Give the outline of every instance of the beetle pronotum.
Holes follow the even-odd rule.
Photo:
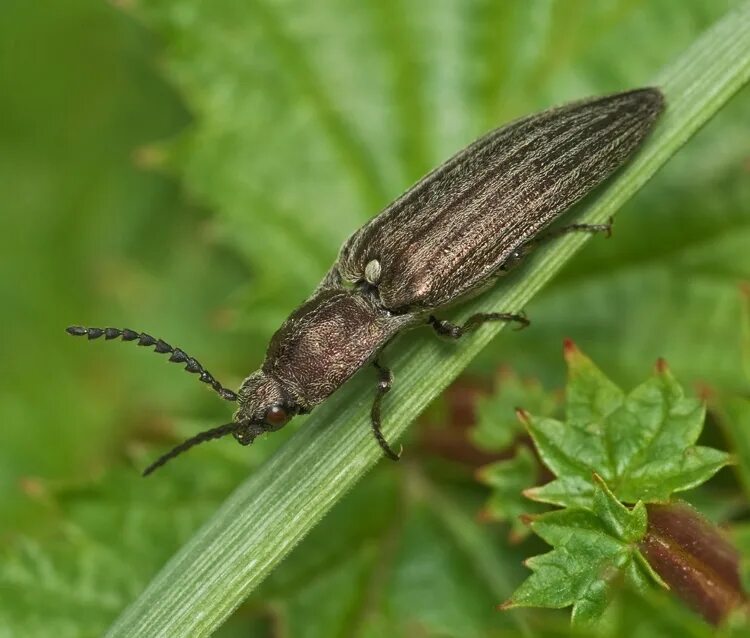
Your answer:
[[[182,363],[224,399],[238,403],[232,422],[195,435],[159,458],[143,472],[148,474],[182,452],[201,442],[231,434],[245,446],[262,433],[282,428],[293,416],[310,412],[368,362],[374,363],[379,379],[371,413],[372,431],[387,457],[399,459],[380,433],[380,405],[392,382],[390,371],[378,362],[378,353],[400,331],[422,325],[430,326],[440,335],[456,338],[487,321],[514,321],[526,326],[527,318],[516,312],[474,314],[462,326],[437,318],[434,313],[478,293],[515,265],[541,241],[572,231],[609,231],[610,225],[575,224],[541,235],[541,231],[620,167],[637,150],[665,106],[663,96],[657,88],[646,88],[584,100],[520,119],[485,135],[434,170],[346,240],[337,259],[313,294],[293,312],[272,337],[262,367],[245,379],[237,393],[223,387],[197,360],[159,339],[127,329],[68,327],[71,335],[132,341],[170,355],[171,362]]]

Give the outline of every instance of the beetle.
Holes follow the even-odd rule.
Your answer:
[[[216,391],[223,399],[238,403],[232,422],[200,433],[160,457],[143,472],[145,476],[184,451],[205,441],[231,434],[244,446],[263,433],[278,430],[296,415],[309,413],[370,361],[377,369],[378,383],[371,411],[372,433],[387,457],[399,459],[381,433],[380,406],[393,381],[391,374],[377,356],[398,333],[425,324],[440,335],[454,339],[488,321],[509,321],[527,325],[526,315],[515,312],[481,313],[458,325],[439,318],[435,313],[481,292],[517,264],[541,242],[571,231],[610,232],[611,224],[573,224],[544,234],[546,227],[624,164],[641,144],[664,109],[664,97],[658,88],[643,88],[576,102],[525,117],[488,133],[428,174],[351,236],[342,247],[336,261],[311,296],[296,308],[271,338],[262,367],[247,377],[236,392],[223,387],[197,360],[160,339],[128,329],[68,327],[69,335],[133,341],[167,355]]]

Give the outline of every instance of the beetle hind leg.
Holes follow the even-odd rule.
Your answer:
[[[392,375],[389,369],[384,367],[376,360],[373,365],[377,369],[379,378],[376,395],[371,408],[371,425],[374,437],[386,456],[392,460],[399,461],[402,449],[398,453],[394,452],[385,439],[381,429],[380,407],[384,396],[389,392],[392,386]]]
[[[438,335],[454,339],[458,339],[468,332],[485,323],[492,321],[515,322],[518,324],[518,330],[527,327],[530,323],[528,317],[523,313],[518,314],[508,313],[478,313],[470,317],[461,325],[452,323],[445,320],[441,320],[431,315],[428,320],[428,324],[433,328]]]
[[[613,224],[613,219],[611,216],[605,224],[595,224],[579,223],[567,225],[555,230],[543,234],[529,242],[534,245],[554,239],[572,232],[585,232],[593,234],[598,233],[604,233],[606,238],[611,237]]]
[[[610,217],[606,224],[595,224],[579,223],[568,225],[542,234],[529,240],[511,254],[511,255],[501,267],[498,274],[504,274],[512,270],[530,253],[541,245],[550,241],[571,233],[578,232],[583,232],[593,234],[600,233],[604,233],[607,238],[611,237],[614,218]]]

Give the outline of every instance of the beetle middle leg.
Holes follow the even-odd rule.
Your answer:
[[[438,335],[454,339],[458,339],[467,332],[487,322],[494,321],[515,322],[519,324],[519,329],[525,328],[531,323],[524,313],[519,314],[507,313],[478,313],[468,318],[462,325],[455,324],[445,320],[441,320],[431,315],[428,320],[428,324],[433,328]]]
[[[390,391],[392,384],[392,375],[389,369],[382,366],[376,358],[373,364],[378,373],[378,381],[377,392],[371,408],[371,425],[374,437],[386,456],[392,460],[398,461],[400,457],[400,453],[394,452],[385,439],[381,429],[380,407],[383,397]]]

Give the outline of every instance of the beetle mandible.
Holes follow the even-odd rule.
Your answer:
[[[143,472],[147,475],[177,455],[202,442],[230,434],[245,446],[261,434],[281,428],[295,415],[309,413],[370,361],[378,371],[378,384],[371,412],[372,432],[387,457],[399,459],[383,437],[380,424],[380,404],[391,385],[391,372],[378,362],[378,354],[395,335],[408,328],[427,324],[442,336],[456,338],[487,321],[514,321],[526,326],[526,315],[510,312],[476,314],[460,326],[438,318],[434,313],[479,293],[524,258],[539,242],[572,231],[610,231],[610,225],[573,224],[543,235],[542,230],[619,168],[638,148],[665,107],[663,95],[657,88],[643,88],[569,104],[520,119],[485,135],[431,172],[346,240],[337,259],[312,295],[289,316],[271,339],[262,367],[247,377],[236,393],[223,387],[197,360],[162,340],[129,329],[68,327],[69,335],[132,341],[170,355],[169,361],[181,363],[225,399],[239,404],[232,422],[195,435],[159,458]]]

